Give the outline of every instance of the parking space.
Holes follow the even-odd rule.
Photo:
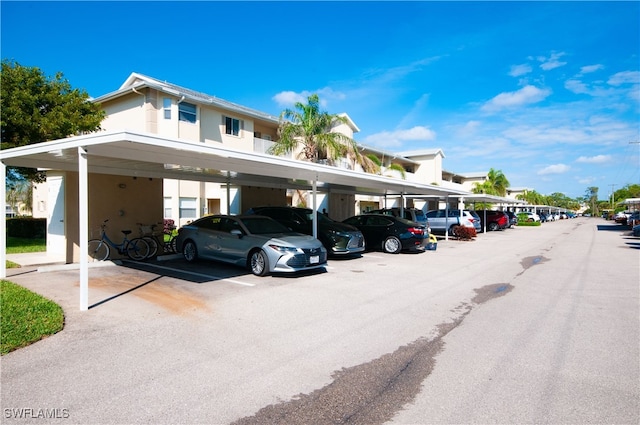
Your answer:
[[[571,228],[581,221],[571,221],[551,223],[539,228],[518,228],[478,235],[473,241],[439,240],[437,250],[414,253],[389,254],[381,252],[367,252],[355,257],[331,258],[325,268],[305,273],[275,274],[264,277],[255,276],[246,269],[222,263],[203,260],[188,264],[179,254],[143,263],[124,261],[119,266],[91,268],[89,272],[89,309],[95,311],[100,309],[108,310],[121,305],[137,310],[148,308],[155,311],[174,313],[208,311],[216,301],[245,293],[268,290],[275,287],[289,287],[302,291],[320,288],[342,292],[347,288],[377,287],[405,281],[439,281],[460,266],[471,267],[487,262],[487,256],[499,250],[507,259],[510,251],[518,250],[525,239],[530,244],[543,234],[556,232],[561,228]],[[77,312],[79,284],[76,269],[52,271],[45,273],[18,271],[9,272],[10,278],[58,302],[68,311]]]
[[[614,255],[628,264],[638,251],[630,250],[623,235],[613,231],[597,231],[601,221],[579,219],[480,235],[473,241],[440,240],[437,250],[414,254],[367,253],[356,259],[331,259],[325,271],[307,274],[258,277],[243,269],[205,261],[189,264],[178,258],[144,264],[124,263],[120,266],[89,269],[90,310],[78,311],[78,270],[13,270],[9,279],[59,302],[66,312],[64,331],[3,357],[3,405],[10,407],[30,406],[69,409],[73,423],[231,423],[279,402],[297,412],[299,400],[341,388],[328,403],[324,398],[308,404],[318,408],[345,399],[344,405],[357,405],[361,393],[353,389],[371,388],[371,394],[380,394],[389,385],[374,378],[387,374],[400,379],[413,358],[405,358],[407,348],[419,348],[449,332],[444,351],[439,355],[434,375],[424,384],[444,382],[464,366],[459,382],[473,378],[477,366],[483,366],[482,382],[489,383],[504,366],[504,352],[483,355],[493,349],[521,355],[533,330],[538,328],[546,350],[527,353],[520,364],[538,364],[540,355],[553,355],[567,333],[560,332],[567,308],[580,314],[565,324],[571,327],[578,322],[610,331],[613,312],[626,308],[620,319],[638,311],[632,297],[638,269],[608,268]],[[406,391],[419,407],[405,406],[403,423],[415,423],[428,409],[434,396],[447,393],[438,388],[422,393],[420,381]],[[611,347],[606,331],[597,338],[586,334],[579,347]],[[627,341],[636,328],[618,319],[616,328]],[[420,360],[428,363],[437,352],[413,352]],[[600,307],[608,309],[609,321],[603,322]],[[457,343],[478,335],[471,346]],[[498,382],[518,382],[512,374]],[[499,344],[478,345],[501,337]],[[590,299],[576,307],[576,302],[588,295]],[[558,297],[566,297],[558,312]],[[456,407],[457,393],[448,400]],[[340,378],[356,376],[364,382]],[[624,285],[609,285],[609,278]],[[592,364],[581,360],[575,367]],[[436,406],[448,405],[441,399]]]

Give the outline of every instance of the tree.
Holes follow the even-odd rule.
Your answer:
[[[31,214],[32,210],[33,190],[33,186],[30,181],[20,177],[12,176],[7,179],[6,201],[7,205],[11,206],[12,211],[20,215],[27,213]],[[8,173],[12,174],[11,169]]]
[[[517,195],[515,199],[523,200],[532,205],[546,205],[548,204],[547,200],[545,196],[539,193],[534,190],[528,190],[521,194]]]
[[[329,164],[340,158],[347,158],[361,165],[366,172],[375,172],[375,166],[370,159],[360,153],[355,141],[343,134],[330,131],[336,123],[346,123],[347,119],[338,115],[330,114],[320,110],[320,102],[317,94],[312,94],[307,99],[307,104],[295,102],[295,109],[285,109],[281,114],[278,132],[279,138],[270,148],[268,153],[275,155],[285,155],[296,151],[299,145],[302,144],[301,157],[305,160],[316,163],[326,159]]]
[[[545,198],[547,199],[546,205],[554,206],[569,209],[576,210],[580,208],[580,202],[570,198],[562,193],[556,192],[549,195]]]
[[[501,170],[495,170],[491,168],[487,175],[487,179],[482,183],[475,183],[472,193],[482,193],[490,195],[495,195],[504,197],[510,184],[506,177]]]
[[[1,148],[5,149],[64,138],[73,135],[100,130],[100,124],[105,115],[98,104],[90,102],[86,91],[73,88],[60,72],[52,78],[46,77],[38,67],[25,67],[13,61],[3,59],[0,76],[1,102],[0,108],[2,112],[0,125],[1,141]],[[33,181],[39,181],[44,177],[34,170],[15,168],[16,177],[23,177]]]
[[[382,162],[375,154],[370,154],[366,156],[370,159],[369,160],[378,168],[374,171],[370,171],[376,174],[382,174],[383,167]],[[401,165],[396,163],[391,163],[387,168],[386,166],[386,171],[394,171],[400,174],[402,179],[406,179],[406,172],[405,168]]]
[[[628,184],[620,189],[619,189],[614,192],[614,199],[616,203],[621,202],[628,198],[640,198],[640,184]]]
[[[598,187],[589,187],[586,191],[585,198],[585,202],[588,203],[591,207],[591,214],[596,216],[599,215],[599,212],[597,204],[598,200]]]

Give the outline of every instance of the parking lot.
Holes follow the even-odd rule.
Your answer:
[[[330,260],[325,271],[306,274],[257,277],[240,268],[205,262],[189,265],[179,258],[140,265],[134,263],[90,269],[88,312],[78,311],[78,270],[31,271],[13,270],[8,278],[56,301],[66,310],[66,327],[61,333],[2,357],[2,393],[3,423],[29,423],[5,409],[67,409],[60,423],[502,423],[526,422],[637,423],[639,418],[638,321],[639,240],[626,235],[615,225],[600,219],[581,218],[478,235],[475,241],[440,241],[437,250],[416,254],[365,253],[361,258]]]

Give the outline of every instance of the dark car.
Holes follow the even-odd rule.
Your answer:
[[[401,217],[407,220],[413,221],[425,226],[425,228],[429,229],[428,221],[426,215],[422,210],[415,208],[404,208],[402,212],[400,207],[393,207],[391,208],[380,209],[368,211],[367,210],[366,214],[380,214],[391,215],[397,217]]]
[[[248,268],[254,275],[263,276],[271,272],[295,272],[319,268],[326,266],[327,258],[327,251],[319,240],[311,236],[293,232],[269,217],[255,215],[245,216],[214,215],[203,217],[179,229],[176,241],[177,248],[189,263],[200,258],[221,261]]]
[[[477,215],[479,216],[482,228],[491,231],[495,231],[505,229],[510,226],[510,221],[509,217],[506,213],[502,211],[488,210],[476,210]],[[485,215],[486,217],[486,227],[485,224]]]
[[[360,253],[365,251],[365,239],[362,233],[356,228],[334,220],[321,213],[317,213],[318,227],[317,237],[324,245],[329,255],[350,255]],[[250,209],[246,214],[257,214],[270,217],[287,227],[293,231],[309,235],[313,235],[313,210],[308,208],[290,207],[267,206],[265,207],[255,207]]]
[[[425,251],[429,236],[425,227],[418,223],[390,215],[380,214],[364,214],[348,218],[342,222],[357,227],[362,233],[366,241],[367,248],[370,250],[381,250],[384,252],[396,254],[402,251],[407,251],[420,252]]]
[[[517,217],[515,213],[511,211],[505,211],[505,214],[509,217],[510,227],[516,226],[518,222],[518,221]]]

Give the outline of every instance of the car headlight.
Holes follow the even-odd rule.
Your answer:
[[[270,244],[269,247],[282,254],[289,253],[296,253],[303,252],[298,248],[297,247],[283,246],[274,244]]]
[[[347,239],[351,236],[350,235],[340,231],[330,230],[327,231],[327,232],[330,237],[334,240]]]

